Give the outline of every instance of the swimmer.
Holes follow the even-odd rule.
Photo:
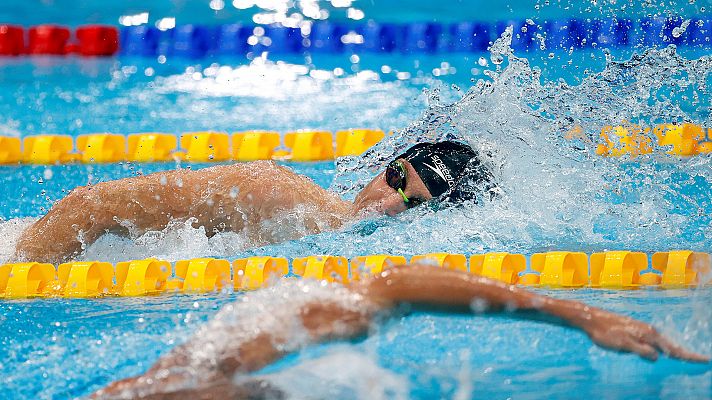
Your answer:
[[[95,393],[93,398],[112,399],[162,399],[181,398],[202,399],[225,398],[280,398],[280,392],[262,382],[252,381],[245,374],[263,367],[289,352],[297,350],[311,343],[329,339],[353,337],[365,333],[373,320],[402,303],[441,306],[461,311],[473,306],[478,313],[487,310],[505,310],[525,317],[540,314],[548,317],[545,321],[558,323],[582,330],[599,346],[622,352],[632,352],[654,362],[661,351],[670,357],[693,362],[709,362],[709,358],[686,350],[660,334],[649,324],[574,301],[554,299],[486,278],[459,271],[418,265],[389,268],[377,276],[353,283],[348,287],[338,285],[324,286],[315,282],[283,280],[275,287],[249,293],[228,304],[190,339],[161,358],[143,375],[118,381]]]
[[[373,213],[394,215],[435,198],[459,202],[463,197],[463,182],[486,182],[492,178],[473,149],[463,143],[449,142],[417,144],[396,158],[359,193],[353,202],[346,201],[286,167],[267,161],[216,166],[195,171],[184,169],[122,179],[74,189],[67,196],[55,203],[48,213],[26,229],[18,240],[14,260],[57,263],[67,261],[79,255],[82,250],[106,233],[112,233],[137,237],[149,231],[165,229],[170,223],[190,221],[195,228],[203,227],[208,236],[227,231],[242,232],[255,247],[336,229]]]

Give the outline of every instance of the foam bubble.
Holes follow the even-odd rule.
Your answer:
[[[146,232],[134,238],[108,234],[103,235],[95,242],[87,247],[80,259],[87,260],[100,260],[115,263],[115,262],[152,257],[172,261],[187,259],[203,256],[226,256],[238,253],[255,244],[244,233],[226,232],[219,233],[211,237],[207,236],[204,227],[194,228],[191,221],[175,221],[162,230]]]
[[[0,221],[0,237],[4,237],[0,244],[0,264],[13,261],[11,259],[15,251],[16,244],[22,233],[25,229],[37,220],[36,218],[26,217],[28,218],[16,218],[5,221]]]

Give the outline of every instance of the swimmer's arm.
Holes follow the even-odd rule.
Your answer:
[[[694,361],[708,361],[704,356],[688,352],[661,336],[649,325],[577,302],[548,298],[495,281],[463,272],[414,265],[391,268],[379,275],[353,284],[351,290],[362,296],[363,310],[359,311],[334,303],[312,301],[301,305],[296,304],[294,310],[311,341],[353,336],[365,332],[376,310],[388,308],[396,303],[407,302],[454,306],[469,306],[477,299],[483,300],[490,307],[531,310],[558,317],[575,327],[583,329],[598,345],[624,351],[631,351],[652,359],[657,356],[656,347],[673,357]],[[247,397],[253,389],[233,384],[234,375],[259,369],[282,356],[291,346],[284,346],[297,334],[293,326],[283,321],[261,332],[249,340],[242,340],[246,329],[256,329],[251,327],[217,325],[211,334],[223,337],[228,346],[220,349],[218,358],[206,373],[198,370],[203,366],[191,366],[190,357],[205,350],[201,337],[197,336],[160,359],[146,374],[115,382],[94,394],[92,398],[133,398],[140,394],[142,398],[208,398]],[[180,382],[190,382],[187,386]]]
[[[83,246],[93,243],[98,237],[107,232],[123,229],[122,223],[143,228],[152,228],[159,223],[165,223],[155,211],[158,207],[169,209],[174,206],[175,199],[185,198],[181,193],[188,191],[177,187],[173,181],[184,175],[184,171],[169,171],[148,175],[128,178],[75,188],[66,196],[55,203],[47,213],[24,231],[17,244],[14,260],[57,263],[62,262],[81,252]]]
[[[13,261],[25,261],[58,263],[64,261],[69,257],[80,252],[84,243],[88,244],[96,240],[102,231],[111,227],[99,211],[98,203],[93,200],[93,187],[80,187],[71,191],[67,196],[55,203],[49,211],[37,221],[24,230],[17,243]]]
[[[597,344],[603,347],[624,352],[633,352],[651,360],[657,359],[659,350],[671,357],[696,362],[709,362],[709,358],[686,350],[659,333],[648,324],[575,301],[563,300],[540,295],[490,279],[458,271],[413,265],[393,268],[386,271],[379,276],[366,281],[361,289],[370,297],[379,297],[386,301],[420,303],[450,306],[468,306],[478,310],[497,309],[533,311],[558,318],[569,325],[582,330]]]
[[[209,330],[223,341],[216,360],[206,363],[196,364],[190,360],[206,349],[205,337],[197,335],[158,360],[145,374],[117,381],[94,393],[90,398],[109,399],[172,399],[263,398],[266,388],[260,385],[238,384],[233,383],[234,378],[240,374],[257,370],[280,358],[290,349],[330,338],[349,338],[365,332],[378,305],[369,303],[370,307],[364,303],[363,310],[345,307],[337,302],[311,301],[302,304],[294,304],[294,311],[303,330],[286,321],[290,318],[281,319],[270,328],[259,332],[248,340],[244,338],[246,332],[254,332],[255,326],[228,326],[219,324]],[[262,311],[269,314],[269,307]],[[294,340],[300,341],[295,345]]]
[[[195,218],[194,226],[204,226],[209,236],[216,230],[240,231],[246,224],[254,224],[263,219],[271,218],[276,210],[289,209],[301,203],[317,209],[331,212],[335,216],[349,216],[351,205],[330,194],[312,181],[272,162],[257,162],[217,166],[197,171],[176,170],[100,183],[92,186],[76,188],[53,206],[47,214],[25,230],[17,243],[14,261],[24,260],[56,263],[66,261],[107,232],[132,231],[139,234],[148,230],[162,229],[171,221]],[[232,217],[230,213],[239,208],[246,212],[246,219]],[[341,220],[336,218],[331,227],[339,227]]]

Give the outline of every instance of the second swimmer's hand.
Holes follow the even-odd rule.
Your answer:
[[[670,357],[688,361],[705,363],[710,362],[710,358],[687,350],[672,341],[658,332],[655,328],[648,324],[637,320],[598,309],[591,311],[590,317],[583,320],[579,326],[586,332],[593,342],[605,348],[626,352],[632,352],[652,361],[657,360],[660,351]]]

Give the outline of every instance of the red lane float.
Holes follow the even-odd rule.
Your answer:
[[[119,48],[119,33],[116,27],[105,25],[88,25],[79,27],[73,35],[69,28],[53,24],[40,25],[29,28],[29,40],[26,47],[23,27],[5,24],[0,24],[0,55],[17,56],[24,53],[36,55],[65,55],[71,53],[77,53],[83,56],[110,56],[116,54]]]
[[[112,26],[100,25],[87,25],[78,28],[76,31],[76,36],[78,43],[76,51],[81,55],[86,56],[109,56],[114,54],[118,51],[119,45],[119,34],[117,28]]]
[[[29,44],[27,50],[29,54],[62,55],[67,53],[67,47],[70,36],[70,30],[66,27],[55,25],[40,25],[29,28]]]
[[[0,55],[15,56],[22,54],[24,51],[24,32],[23,28],[19,26],[2,24],[0,27]]]

